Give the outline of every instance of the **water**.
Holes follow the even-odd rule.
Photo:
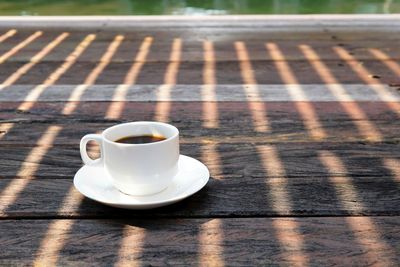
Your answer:
[[[400,13],[400,0],[74,0],[0,0],[0,15],[213,15],[236,14],[370,14],[393,13]]]

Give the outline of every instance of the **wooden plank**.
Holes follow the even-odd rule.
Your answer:
[[[39,264],[46,265],[72,265],[76,266],[99,265],[115,265],[123,263],[130,265],[208,265],[223,264],[227,266],[236,265],[297,265],[300,261],[312,266],[352,265],[367,266],[379,263],[385,266],[395,266],[400,260],[398,241],[400,237],[400,221],[398,217],[350,217],[346,218],[270,218],[158,220],[66,220],[59,221],[49,220],[0,220],[1,238],[0,247],[2,254],[0,264],[25,265]]]
[[[212,113],[216,119],[211,119],[206,116],[208,111],[207,106],[200,102],[170,102],[171,109],[167,120],[181,130],[182,141],[186,143],[197,143],[207,140],[230,143],[245,142],[312,142],[316,141],[306,127],[297,102],[268,102],[254,107],[245,102],[221,102],[215,103],[216,111]],[[107,119],[106,114],[111,104],[107,102],[85,102],[77,103],[73,113],[67,116],[62,114],[66,103],[52,102],[36,102],[28,112],[20,112],[16,109],[21,105],[17,102],[3,102],[0,106],[0,123],[2,131],[0,134],[3,144],[16,145],[23,143],[27,145],[34,145],[42,134],[53,124],[61,126],[61,131],[57,133],[54,144],[77,144],[84,134],[100,131],[117,123],[142,120],[154,120],[156,103],[138,102],[117,103],[121,105],[122,113],[117,119]],[[394,143],[399,141],[398,131],[399,127],[398,114],[388,110],[387,102],[362,102],[354,103],[324,102],[312,102],[311,107],[315,110],[322,129],[326,132],[326,137],[321,141],[338,142],[375,142],[379,141]],[[256,132],[251,114],[261,108],[265,108],[270,131],[265,133]],[[213,127],[207,126],[208,122],[214,122]],[[33,130],[27,132],[27,127]]]
[[[271,132],[261,133],[255,131],[252,122],[244,119],[231,121],[227,120],[219,120],[219,128],[206,128],[201,120],[190,122],[190,117],[181,119],[174,117],[169,121],[181,130],[181,144],[187,144],[216,143],[228,143],[232,144],[239,143],[259,144],[264,143],[277,144],[286,143],[296,146],[296,143],[313,143],[317,141],[305,128],[302,121],[295,121],[290,118],[283,118],[280,120],[271,122],[272,127]],[[108,121],[104,122],[101,118],[94,118],[68,119],[67,123],[64,119],[50,119],[46,118],[30,121],[32,120],[15,119],[8,123],[0,123],[0,134],[1,144],[8,147],[15,146],[19,147],[24,146],[28,148],[36,145],[40,137],[44,132],[49,131],[54,134],[56,130],[50,129],[53,124],[61,127],[60,131],[57,130],[53,145],[77,145],[82,137],[86,134],[90,133],[101,132],[105,129],[119,123],[131,121],[144,120],[154,120],[151,115],[138,118]],[[354,122],[350,120],[339,121],[341,120],[323,121],[323,128],[327,134],[325,138],[318,140],[333,143],[342,143],[346,142],[350,146],[356,144],[379,144],[380,142],[388,144],[399,144],[400,138],[398,135],[399,127],[399,123],[388,120],[380,121],[373,121],[372,124],[379,130],[380,140],[376,141],[374,133],[364,132],[356,128]],[[357,121],[358,124],[368,125],[366,121]]]
[[[293,40],[283,40],[277,36],[268,36],[258,33],[245,33],[236,34],[220,32],[220,35],[224,35],[223,39],[201,33],[198,38],[194,38],[181,31],[174,34],[163,35],[158,32],[121,33],[117,31],[108,33],[95,31],[81,32],[73,32],[65,31],[70,35],[40,62],[62,62],[71,50],[72,51],[87,34],[95,34],[96,38],[83,54],[76,60],[80,62],[98,62],[108,46],[116,36],[120,34],[124,38],[112,57],[110,62],[134,62],[137,51],[144,38],[149,37],[153,39],[146,62],[160,62],[169,60],[173,39],[179,37],[183,40],[181,59],[185,62],[200,62],[204,60],[203,42],[205,38],[213,44],[214,55],[217,62],[231,61],[237,58],[234,43],[238,41],[244,42],[249,54],[250,61],[273,60],[266,49],[265,43],[275,43],[283,52],[287,61],[314,60],[318,58],[306,58],[299,49],[299,45],[308,45],[317,52],[319,59],[326,61],[341,60],[333,50],[334,45],[343,47],[356,56],[358,60],[369,61],[378,60],[375,56],[369,52],[369,49],[374,48],[386,53],[390,59],[399,61],[400,54],[394,41],[383,37],[379,41],[374,38],[363,40],[350,40],[338,33],[324,34],[328,37],[324,40],[319,40],[310,35],[310,40],[303,35]],[[27,62],[39,51],[64,31],[52,32],[45,31],[42,36],[8,59],[8,62]],[[20,36],[28,37],[22,33],[4,41],[0,47],[0,55],[5,53],[22,41]]]
[[[173,205],[153,210],[137,211],[115,209],[82,197],[73,187],[72,179],[42,179],[26,181],[5,179],[0,180],[1,199],[0,208],[0,218],[46,218],[50,217],[63,218],[122,218],[133,217],[137,218],[148,217],[227,217],[238,216],[242,217],[307,216],[386,215],[400,216],[399,184],[390,177],[372,177],[352,178],[350,184],[347,179],[335,178],[299,178],[295,179],[275,178],[268,179],[254,178],[248,175],[240,178],[235,172],[231,178],[227,175],[213,177],[204,189],[188,199]],[[21,189],[18,194],[5,189],[11,184],[16,188]],[[285,196],[284,201],[277,196]],[[354,189],[357,194],[353,195]],[[336,193],[341,191],[342,195]]]
[[[122,105],[122,114],[116,119],[107,119],[106,114],[111,105],[111,102],[75,102],[77,105],[73,113],[67,116],[61,113],[67,104],[66,102],[36,102],[29,111],[19,111],[20,102],[1,102],[0,109],[0,118],[2,123],[15,121],[23,123],[24,121],[28,123],[40,122],[57,123],[75,123],[81,122],[113,123],[121,121],[150,120],[154,115],[157,103],[155,102],[115,102]],[[258,106],[250,105],[250,103],[245,101],[239,102],[231,102],[225,101],[216,103],[216,102],[209,101],[216,104],[217,119],[221,125],[229,123],[239,123],[245,128],[252,127],[251,120],[251,113],[258,110],[261,107],[266,110],[268,120],[272,123],[293,123],[293,126],[302,121],[298,104],[302,102],[265,102]],[[365,114],[365,118],[359,117],[352,117],[344,107],[347,104],[343,102],[309,102],[321,121],[334,121],[338,123],[349,121],[366,120],[368,119],[379,125],[380,122],[390,121],[393,125],[397,125],[396,116],[397,113],[388,109],[388,103],[382,102],[348,102],[357,106]],[[200,130],[202,121],[205,120],[204,113],[208,110],[204,102],[194,101],[179,102],[173,101],[170,105],[169,119],[171,123],[181,123],[181,127],[192,127],[196,126],[196,130]],[[272,124],[272,133],[281,128],[281,124],[275,130]],[[184,121],[189,124],[184,126]],[[234,130],[240,130],[232,128]]]
[[[313,142],[309,143],[278,143],[274,144],[264,143],[254,144],[250,139],[248,143],[221,143],[208,141],[203,143],[181,143],[181,153],[204,161],[210,169],[212,176],[226,179],[247,178],[270,178],[281,177],[298,178],[327,177],[331,174],[322,163],[319,151],[330,151],[341,159],[346,169],[334,172],[335,176],[368,177],[383,176],[388,177],[392,176],[391,170],[387,169],[384,163],[384,159],[389,158],[400,159],[399,145],[389,144],[374,144]],[[12,146],[0,146],[1,178],[14,178],[23,167],[25,174],[21,174],[21,178],[71,178],[82,165],[79,153],[78,141],[72,145],[50,147],[44,155],[39,152],[35,152],[34,147],[16,143]],[[276,150],[276,156],[282,163],[284,173],[267,173],[263,165],[265,161],[260,151],[271,151]],[[40,161],[27,160],[28,154],[33,159],[37,159]],[[209,160],[209,157],[215,158],[219,160]],[[43,148],[50,144],[42,144]]]
[[[376,83],[380,82],[385,84],[389,83],[398,82],[398,75],[392,72],[379,61],[376,60],[363,62],[363,66],[369,71],[370,75],[375,75],[380,77],[380,79],[375,79],[370,76],[360,78],[343,60],[333,60],[324,62],[340,84],[356,84],[365,83],[365,79],[370,83]],[[284,84],[276,67],[274,61],[268,60],[260,60],[252,62],[252,68],[254,72],[255,78],[258,84]],[[193,62],[182,61],[177,74],[177,84],[204,84],[202,76],[204,65],[203,61]],[[244,83],[240,75],[239,62],[234,61],[222,61],[216,62],[216,67],[215,72],[217,83],[222,84],[240,84]],[[144,64],[135,84],[160,84],[164,83],[164,77],[168,62],[149,62]],[[43,62],[38,64],[27,73],[17,80],[14,84],[39,84],[55,70],[63,62]],[[96,84],[119,84],[123,82],[127,72],[132,64],[129,62],[112,62],[107,67],[98,77]],[[77,62],[56,82],[59,84],[81,84],[90,72],[97,64],[93,62]],[[321,77],[313,71],[309,62],[304,60],[290,62],[290,66],[293,70],[294,74],[298,79],[300,84],[313,84],[322,82]],[[23,62],[8,62],[5,64],[0,65],[0,80],[4,81],[14,72],[24,64]]]
[[[172,28],[140,28],[111,31],[96,29],[97,39],[59,81],[57,86],[48,88],[30,110],[22,113],[16,109],[34,84],[39,84],[55,70],[89,31],[71,32],[70,38],[12,86],[0,92],[0,233],[0,264],[31,265],[90,265],[95,264],[184,265],[254,265],[280,264],[285,265],[371,265],[379,263],[394,267],[400,259],[397,241],[400,211],[398,178],[390,167],[400,161],[398,115],[376,96],[364,82],[383,83],[382,90],[391,92],[392,98],[384,100],[399,101],[398,90],[385,84],[398,83],[398,76],[383,65],[389,61],[378,61],[367,50],[373,46],[384,51],[393,59],[400,58],[395,44],[399,38],[393,26],[384,21],[375,21],[375,31],[358,21],[358,32],[344,30],[342,19],[331,24],[303,25],[303,31],[295,32],[276,20],[271,28],[262,26],[266,21],[242,22],[240,28],[222,28],[223,23],[207,22],[193,35],[193,23],[184,23]],[[72,186],[72,177],[81,164],[77,144],[83,134],[99,131],[118,122],[154,119],[156,102],[160,100],[171,101],[171,112],[167,120],[180,128],[182,135],[182,153],[203,160],[211,170],[212,178],[206,188],[191,198],[172,206],[145,212],[127,211],[109,208],[82,197]],[[122,82],[142,40],[150,34],[154,39],[153,47],[135,86],[131,87],[124,102],[114,102],[123,106],[123,114],[116,119],[105,118],[105,114],[117,85]],[[123,33],[126,39],[112,61],[98,78],[97,84],[86,91],[72,114],[63,116],[62,111],[71,92],[87,77],[114,36]],[[261,99],[267,102],[255,107],[243,101],[246,97],[233,43],[245,40]],[[296,47],[312,39],[308,44],[315,49],[341,85],[348,93],[337,99],[330,94],[317,74],[310,71],[311,66]],[[264,47],[265,40],[275,42],[284,53],[300,85],[292,85],[292,91],[303,89],[308,99],[292,98]],[[216,60],[216,102],[205,102],[201,92],[203,81],[202,39],[214,41]],[[170,55],[171,41],[177,37],[183,38],[183,48],[176,86],[172,90],[171,99],[156,98],[157,89],[163,82]],[[46,31],[43,36],[0,66],[0,82],[12,74],[61,31]],[[328,137],[315,142],[302,120],[299,100],[309,100]],[[360,77],[332,52],[332,45],[344,46],[370,73],[381,78]],[[264,106],[271,129],[270,133],[255,132],[251,113]],[[31,34],[31,31],[23,30],[0,47],[0,55]],[[208,129],[205,103],[217,106],[217,126]],[[345,216],[340,218],[253,218],[267,216]],[[373,136],[371,125],[382,136],[378,141]],[[381,217],[345,217],[349,215],[377,215]],[[52,136],[51,141],[43,142],[43,135]],[[125,218],[111,221],[103,218]],[[46,220],[50,218],[65,218],[61,220]]]
[[[32,57],[33,57],[41,50],[52,41],[65,32],[66,31],[56,31],[52,32],[46,31],[42,31],[42,35],[33,42],[26,46],[11,57],[6,62],[25,62],[30,61]],[[68,54],[72,51],[85,36],[85,34],[76,33],[77,36],[76,41],[71,41],[70,38],[72,34],[68,32],[66,38],[56,46],[53,49],[48,55],[40,60],[48,60],[49,55],[53,55],[56,54],[59,59],[59,61],[63,61]],[[18,30],[16,35],[2,43],[0,49],[0,55],[8,51],[17,45],[27,37],[34,32],[29,32]],[[37,60],[37,56],[35,59]]]
[[[237,84],[219,84],[214,86],[215,94],[215,99],[219,102],[227,102],[242,101],[247,97],[258,101],[277,102],[305,101],[318,102],[328,102],[377,101],[389,101],[396,102],[400,101],[400,92],[396,87],[385,85],[380,86],[377,90],[383,93],[386,92],[390,95],[387,99],[383,99],[372,89],[370,85],[360,84],[329,84],[329,86],[324,84],[289,84],[285,85],[279,84],[267,84],[255,85],[257,88],[257,94],[246,94],[243,85]],[[75,101],[132,101],[136,102],[153,101],[205,101],[209,99],[202,96],[203,85],[181,84],[173,86],[171,96],[158,96],[158,92],[161,85],[154,84],[144,85],[136,85],[128,86],[126,96],[115,99],[113,96],[119,84],[109,84],[107,85],[92,85],[88,87],[80,98],[72,99]],[[57,102],[70,100],[71,95],[79,85],[54,85],[48,87],[38,100],[48,102],[57,101]],[[0,102],[17,102],[24,101],[29,93],[36,85],[12,85],[0,91]],[[289,94],[289,90],[304,91],[304,97],[298,97],[294,98]],[[332,94],[331,90],[335,90],[336,88],[343,91],[336,96]]]
[[[376,48],[386,53],[392,58],[397,59],[399,55],[395,43],[399,39],[397,34],[388,34],[383,30],[368,29],[368,31],[352,29],[351,31],[334,29],[322,32],[316,31],[308,31],[290,30],[283,28],[279,30],[270,30],[268,28],[255,30],[238,28],[197,30],[194,36],[192,29],[175,28],[170,32],[160,29],[136,29],[132,28],[107,31],[103,28],[84,31],[63,29],[54,30],[48,29],[43,30],[43,35],[18,53],[9,59],[9,61],[27,61],[39,50],[64,31],[70,34],[55,51],[46,57],[44,61],[63,61],[66,55],[88,34],[96,34],[96,39],[77,61],[99,61],[101,54],[105,51],[106,47],[117,34],[124,35],[124,40],[112,59],[117,62],[129,62],[133,60],[139,45],[145,37],[153,37],[153,42],[146,62],[161,61],[169,60],[170,47],[174,38],[181,38],[183,42],[182,51],[182,61],[203,61],[203,49],[202,44],[203,40],[208,40],[214,43],[216,61],[228,61],[236,58],[234,42],[244,41],[249,51],[250,60],[262,60],[271,59],[265,48],[265,42],[275,42],[284,52],[287,60],[304,60],[303,56],[298,49],[298,45],[307,44],[316,50],[322,60],[338,59],[338,56],[333,53],[332,46],[343,46],[361,60],[367,60],[376,59],[366,49],[371,48]],[[0,48],[0,53],[4,53],[12,48],[34,31],[18,28],[17,34],[3,42]]]

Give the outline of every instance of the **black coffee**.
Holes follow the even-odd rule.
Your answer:
[[[162,136],[150,135],[143,135],[141,136],[129,136],[121,138],[115,141],[115,142],[119,143],[132,144],[140,144],[151,143],[165,140],[166,138]]]

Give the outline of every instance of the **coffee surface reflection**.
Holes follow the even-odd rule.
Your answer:
[[[131,144],[141,144],[152,143],[162,141],[166,139],[166,138],[162,136],[152,135],[143,135],[139,136],[130,136],[124,137],[116,140],[114,141],[118,143]]]

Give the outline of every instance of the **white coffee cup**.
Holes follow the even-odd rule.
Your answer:
[[[179,147],[179,132],[177,128],[166,123],[141,121],[121,124],[108,128],[101,134],[90,134],[86,135],[81,139],[80,146],[80,151],[83,162],[87,165],[102,165],[112,182],[114,186],[122,192],[131,195],[148,195],[157,193],[168,187],[178,171]],[[115,141],[128,136],[142,136],[145,135],[164,136],[165,140],[150,143],[134,144],[117,143]],[[86,146],[89,141],[96,141],[100,146],[100,151],[101,155],[99,159],[94,160],[89,157],[87,153]]]

